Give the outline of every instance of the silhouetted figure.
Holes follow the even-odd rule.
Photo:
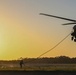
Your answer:
[[[73,28],[74,31],[71,33],[72,38],[71,39],[72,41],[73,39],[75,43],[76,41],[76,24]]]
[[[20,68],[22,68],[24,63],[23,60],[20,60]]]

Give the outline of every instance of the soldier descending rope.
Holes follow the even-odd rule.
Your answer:
[[[76,24],[73,28],[73,32],[71,34],[72,38],[70,39],[74,40],[75,43],[76,41]]]

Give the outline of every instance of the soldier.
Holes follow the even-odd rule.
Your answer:
[[[20,62],[20,68],[22,68],[24,64],[23,59],[21,59]]]
[[[73,42],[76,42],[76,24],[73,28],[73,32],[71,33],[72,37],[71,39],[75,41]]]

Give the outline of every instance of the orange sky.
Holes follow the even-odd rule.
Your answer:
[[[66,14],[65,11],[63,14],[57,12],[56,10],[62,11],[58,9],[60,6],[64,8],[64,10],[67,10],[64,5],[55,5],[56,7],[57,8],[51,6],[53,6],[53,4],[57,4],[53,0],[51,1],[47,0],[47,1],[41,0],[43,1],[31,0],[33,1],[27,0],[11,0],[3,1],[5,0],[1,1],[0,2],[0,34],[0,59],[3,60],[8,60],[17,59],[21,57],[25,58],[28,57],[32,58],[33,57],[37,57],[41,54],[50,49],[53,47],[68,34],[71,32],[73,26],[68,26],[64,27],[60,25],[65,22],[67,21],[63,21],[47,17],[41,16],[38,14],[43,11],[43,12],[47,12],[52,13],[57,15],[57,13],[59,14],[58,15],[73,17],[71,16],[70,15],[68,10]],[[64,55],[72,57],[74,57],[76,56],[75,52],[76,54],[75,46],[76,48],[76,43],[70,40],[71,36],[70,36],[55,49],[52,51],[44,55],[43,57],[53,57],[57,56]],[[65,1],[64,1],[60,3],[65,3]],[[51,5],[49,4],[52,2],[53,2]],[[69,3],[68,5],[67,9],[69,7]],[[53,9],[49,9],[51,8],[53,8]],[[72,10],[70,9],[69,9],[70,11]],[[42,2],[44,1],[44,3]],[[54,12],[56,11],[56,13]]]

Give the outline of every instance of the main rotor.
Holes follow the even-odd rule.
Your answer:
[[[52,17],[65,20],[73,22],[71,23],[67,23],[61,25],[75,25],[76,24],[76,20],[71,19],[62,17],[51,15],[43,13],[40,13],[40,15],[49,16],[47,17]]]

